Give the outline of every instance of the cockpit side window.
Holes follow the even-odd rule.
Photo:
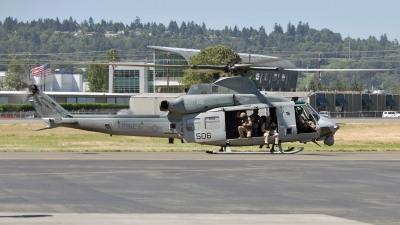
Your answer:
[[[307,105],[296,105],[295,108],[296,123],[297,127],[299,133],[305,133],[316,132],[316,126],[317,122],[320,118],[318,114],[311,106]]]
[[[307,105],[304,107],[308,108],[308,109],[310,113],[315,119],[317,121],[319,121],[320,117],[319,113],[310,105]]]
[[[314,123],[319,120],[320,117],[318,113],[309,105],[303,105],[301,106],[297,106],[296,109],[297,113],[301,114],[307,122],[308,121],[313,121]]]

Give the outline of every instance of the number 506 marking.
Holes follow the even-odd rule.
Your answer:
[[[207,133],[196,133],[196,139],[211,139],[211,133],[209,132]]]

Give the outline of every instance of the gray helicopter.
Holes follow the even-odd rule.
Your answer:
[[[221,147],[216,151],[206,151],[210,153],[236,154],[245,152],[232,152],[229,146],[251,146],[255,145],[261,147],[267,143],[272,143],[272,148],[268,151],[254,153],[296,153],[302,151],[304,148],[283,150],[281,143],[290,142],[298,142],[302,143],[323,141],[325,145],[330,146],[334,144],[334,135],[339,128],[339,124],[328,118],[320,116],[310,105],[303,101],[291,100],[280,96],[269,94],[262,94],[247,76],[234,76],[230,77],[223,77],[213,83],[192,85],[186,94],[171,101],[161,101],[160,110],[166,112],[159,115],[73,115],[44,93],[34,84],[28,86],[31,96],[29,101],[47,125],[46,129],[60,127],[66,127],[117,135],[170,138],[168,139],[178,139],[186,143],[195,143]],[[182,68],[229,72],[235,74],[250,71],[278,71],[286,69],[277,67],[256,67],[251,64],[235,64],[222,66],[202,65],[194,66],[160,65],[159,67]],[[251,117],[253,126],[247,128],[247,135],[242,132],[239,127],[243,126],[243,121],[251,112],[257,112],[259,116]],[[266,129],[262,129],[267,117],[271,124],[268,135],[264,135]],[[157,67],[156,65],[133,64],[137,66]]]

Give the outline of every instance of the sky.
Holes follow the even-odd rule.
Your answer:
[[[319,30],[326,28],[345,37],[366,39],[370,36],[374,36],[379,39],[385,33],[391,42],[395,39],[400,40],[400,1],[396,0],[336,0],[332,1],[316,0],[203,0],[118,0],[68,0],[64,1],[56,0],[0,0],[0,21],[4,21],[6,17],[10,16],[24,22],[41,18],[66,19],[73,18],[79,23],[92,17],[95,23],[100,22],[102,18],[107,21],[120,22],[129,24],[139,17],[142,23],[152,22],[161,23],[167,26],[171,20],[176,21],[179,26],[184,22],[192,21],[200,25],[204,22],[208,29],[223,29],[227,26],[232,28],[236,25],[241,31],[242,27],[259,29],[262,25],[266,30],[267,34],[271,33],[275,23],[280,24],[285,31],[289,21],[296,26],[300,21],[304,23],[308,22],[310,28]]]

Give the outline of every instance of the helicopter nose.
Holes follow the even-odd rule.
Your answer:
[[[332,125],[331,126],[335,132],[340,128],[340,125],[334,121],[332,119],[331,121]]]
[[[319,126],[322,127],[326,127],[330,128],[331,132],[335,133],[340,127],[340,125],[336,122],[330,119],[325,117],[321,117],[319,121],[318,122]]]
[[[324,144],[330,146],[332,146],[334,143],[334,135],[336,132],[340,127],[340,125],[334,121],[330,119],[322,116],[318,122],[320,129],[320,137],[324,138]]]
[[[340,127],[340,125],[336,123],[336,125],[334,127],[335,130],[338,130]]]
[[[325,137],[324,140],[324,144],[330,146],[332,146],[334,143],[335,145],[335,140],[334,136],[336,132],[337,131],[338,131],[340,127],[339,124],[332,120],[327,118],[322,117],[319,122],[318,121],[320,127],[321,135],[320,137]]]

